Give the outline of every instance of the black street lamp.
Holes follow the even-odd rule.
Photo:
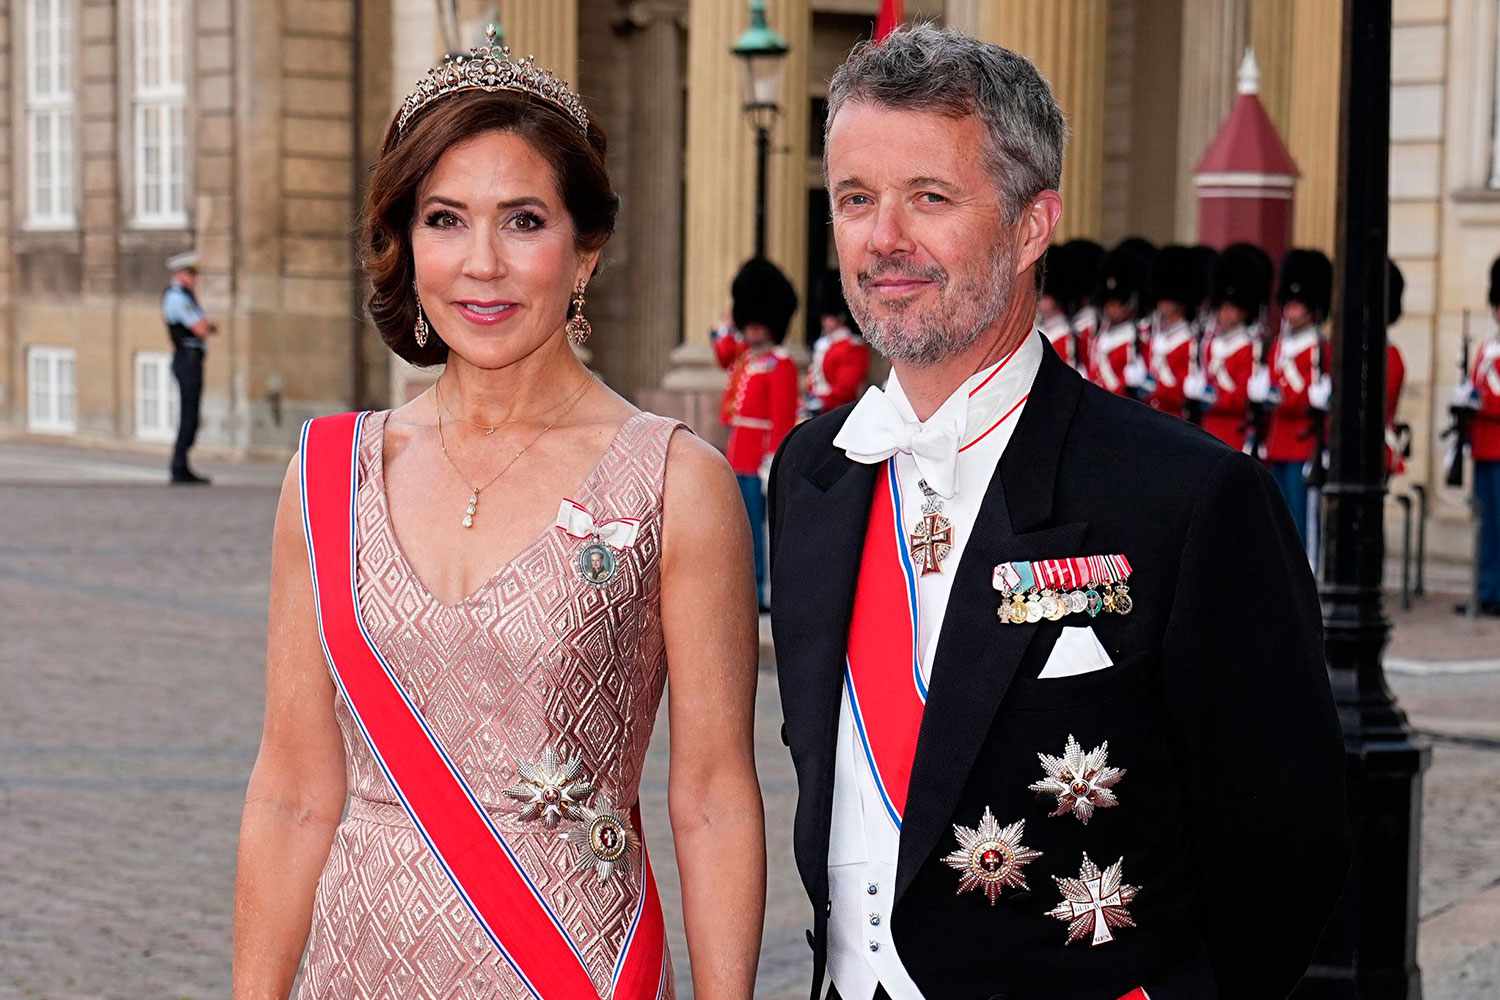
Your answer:
[[[743,62],[745,69],[743,110],[756,135],[755,257],[766,257],[766,212],[768,164],[770,149],[770,132],[781,109],[778,101],[789,48],[785,40],[767,25],[765,0],[750,0],[750,24],[730,51]]]
[[[1338,321],[1333,342],[1333,386],[1328,479],[1323,491],[1324,534],[1320,585],[1330,677],[1344,733],[1354,857],[1343,895],[1311,968],[1294,996],[1299,1000],[1420,1000],[1421,990],[1416,950],[1422,774],[1430,752],[1416,741],[1384,678],[1382,656],[1392,628],[1383,608],[1385,462],[1383,438],[1386,335],[1392,12],[1392,0],[1343,0],[1340,183],[1336,250],[1339,269],[1335,308]]]

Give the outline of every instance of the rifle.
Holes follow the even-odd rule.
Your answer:
[[[1202,357],[1207,331],[1203,322],[1194,322],[1193,347],[1190,355],[1189,380],[1196,374],[1200,376],[1203,370]],[[1202,399],[1188,397],[1185,401],[1185,416],[1189,423],[1198,426],[1202,426],[1207,405]]]
[[[1469,311],[1464,309],[1461,332],[1461,349],[1459,361],[1460,380],[1449,408],[1450,424],[1440,435],[1440,439],[1453,439],[1449,445],[1446,458],[1445,483],[1451,487],[1462,487],[1464,482],[1464,457],[1470,443],[1470,426],[1475,409],[1465,388],[1470,378],[1470,354]]]
[[[1276,404],[1270,397],[1259,402],[1252,400],[1248,403],[1246,418],[1240,428],[1246,432],[1245,452],[1260,459],[1268,440],[1271,419]],[[1255,341],[1255,356],[1252,368],[1252,380],[1255,373],[1263,370],[1269,365],[1275,342],[1280,331],[1274,334],[1268,333]],[[1266,315],[1263,310],[1258,326],[1264,332]]]

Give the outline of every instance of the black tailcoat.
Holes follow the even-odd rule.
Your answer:
[[[1318,598],[1306,558],[1275,485],[1259,464],[1188,424],[1087,384],[1048,348],[1016,430],[992,479],[955,576],[936,652],[901,834],[891,930],[901,959],[929,1000],[971,998],[1111,1000],[1140,985],[1156,1000],[1269,1000],[1286,995],[1300,978],[1343,883],[1349,859],[1342,742],[1325,669]],[[846,636],[877,468],[850,461],[832,442],[851,409],[848,405],[798,427],[780,449],[771,477],[772,616],[785,728],[799,786],[794,853],[813,907],[814,999],[821,991],[826,959],[829,896],[827,862]],[[1122,553],[1132,562],[1133,613],[1018,625],[999,622],[991,568],[1002,561]],[[1025,844],[1044,855],[1025,869],[1031,891],[1008,890],[993,908],[980,891],[957,895],[958,875],[941,858],[958,846],[952,825],[976,826],[987,806],[1002,825],[1025,819]],[[1138,926],[1117,929],[1112,943],[1065,945],[1067,924],[1045,914],[1061,899],[1051,877],[1077,876],[1084,852],[1102,868],[1124,857],[1124,881],[1140,888],[1130,911]],[[1070,815],[1049,817],[1054,801],[1027,790],[1044,775],[1036,754],[1060,756],[1070,734],[1087,750],[1108,741],[1109,764],[1127,769],[1116,808],[1097,811],[1086,826]],[[1037,679],[1063,626],[1091,624],[1114,664],[1103,670],[1065,678]]]

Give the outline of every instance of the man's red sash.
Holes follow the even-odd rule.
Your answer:
[[[302,432],[300,475],[303,514],[321,641],[334,679],[375,758],[434,857],[501,956],[538,1000],[598,1000],[580,951],[395,676],[361,623],[355,574],[357,461],[364,414],[351,413],[308,421]],[[606,998],[653,1000],[663,994],[668,976],[661,904],[643,844],[640,858],[638,902]],[[640,829],[638,809],[632,817]]]
[[[847,644],[846,679],[856,731],[889,816],[898,830],[901,825],[927,692],[920,664],[916,577],[904,536],[902,498],[893,460],[889,460],[877,479],[860,567]]]

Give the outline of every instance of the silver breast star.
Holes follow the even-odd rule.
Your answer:
[[[581,769],[581,755],[575,755],[563,764],[553,748],[547,747],[538,763],[521,762],[517,764],[519,783],[503,791],[506,796],[523,804],[518,816],[524,821],[540,819],[548,829],[556,828],[562,820],[580,819],[582,802],[593,792],[593,786],[586,781],[576,780]]]
[[[1040,753],[1038,757],[1046,773],[1046,778],[1030,785],[1029,789],[1038,793],[1055,795],[1058,803],[1050,816],[1062,816],[1070,813],[1086,825],[1096,809],[1114,808],[1120,801],[1112,789],[1126,774],[1125,769],[1107,766],[1108,741],[1086,754],[1071,733],[1066,742],[1064,755],[1060,758]]]
[[[576,866],[579,870],[593,870],[602,885],[618,870],[622,877],[630,873],[632,856],[640,849],[640,840],[627,818],[616,808],[605,794],[596,795],[595,807],[579,806],[580,824],[561,833],[561,838],[578,851]]]

